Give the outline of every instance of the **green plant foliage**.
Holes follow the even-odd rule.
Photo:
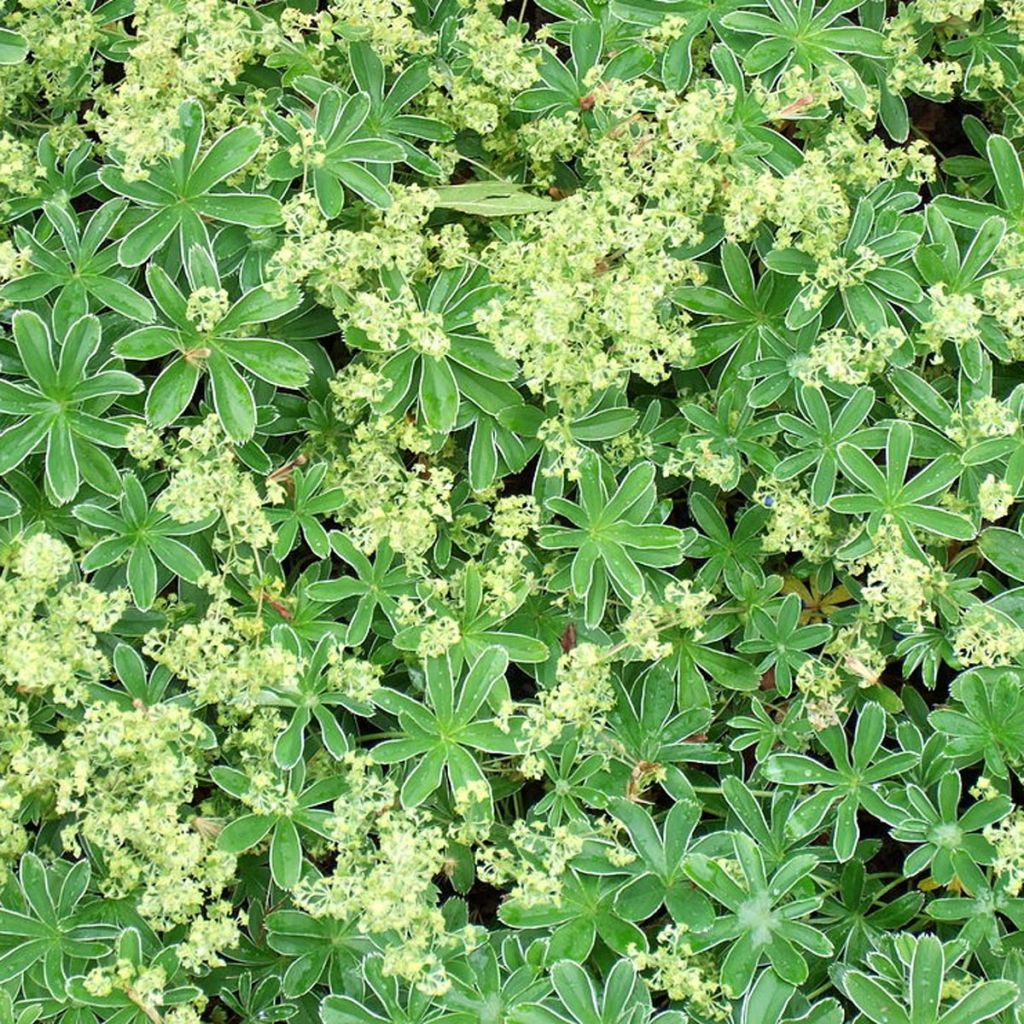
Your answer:
[[[117,0],[0,0],[0,1024],[1024,1024],[1024,353],[1024,5],[1018,0]]]

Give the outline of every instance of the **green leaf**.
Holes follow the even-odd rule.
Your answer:
[[[157,427],[168,426],[177,420],[185,410],[193,396],[200,377],[200,369],[186,358],[180,358],[167,365],[150,387],[146,402],[146,415],[151,424]]]
[[[23,35],[8,29],[0,29],[0,65],[11,65],[21,63],[28,56],[28,44]]]
[[[231,359],[261,379],[281,387],[300,388],[309,378],[311,367],[309,361],[300,353],[284,342],[252,338],[233,340],[227,350]]]
[[[47,442],[45,464],[46,481],[58,504],[67,503],[76,495],[80,486],[80,478],[78,457],[74,440],[66,418],[61,417],[54,420],[50,427]]]
[[[141,265],[168,240],[180,223],[180,214],[176,209],[168,207],[157,211],[130,231],[121,242],[118,251],[118,259],[124,267],[135,267]]]
[[[192,195],[199,195],[209,192],[213,187],[245,166],[255,157],[262,141],[262,135],[256,128],[249,126],[239,126],[228,131],[214,142],[189,176],[188,186]]]
[[[433,746],[423,756],[406,778],[401,790],[401,800],[404,807],[409,808],[417,807],[439,787],[445,763],[445,752],[443,746]]]
[[[1019,996],[1019,989],[1013,982],[1005,980],[994,980],[981,983],[965,995],[939,1018],[939,1024],[977,1024],[994,1016],[1013,1004]]]
[[[143,610],[148,609],[154,602],[157,592],[157,568],[153,557],[148,548],[141,544],[137,544],[133,549],[128,562],[127,573],[128,584],[137,607]]]
[[[996,181],[997,187],[1008,209],[1017,214],[1024,212],[1024,180],[1018,155],[1011,141],[1002,135],[993,135],[988,139],[987,152]]]
[[[239,854],[259,843],[270,831],[274,824],[274,819],[268,815],[249,814],[228,823],[221,831],[217,840],[218,848],[233,854]]]
[[[289,890],[297,884],[301,875],[302,863],[302,850],[298,830],[290,818],[280,817],[274,826],[270,845],[270,866],[274,883],[282,889]]]
[[[281,203],[271,196],[237,193],[210,193],[194,200],[192,204],[199,214],[223,222],[251,228],[267,228],[277,226],[281,221]]]
[[[235,441],[242,442],[247,441],[255,431],[256,417],[255,401],[249,386],[223,353],[214,350],[209,357],[208,363],[214,406],[227,432]]]
[[[911,1024],[910,1018],[902,1006],[886,992],[880,984],[859,971],[849,971],[843,974],[843,985],[852,1000],[860,1011],[874,1024]]]
[[[156,314],[151,302],[145,297],[126,285],[109,277],[90,279],[87,287],[90,293],[103,304],[129,318],[142,323],[148,323],[155,319]]]
[[[994,567],[1014,580],[1024,582],[1024,536],[1015,531],[999,527],[989,527],[982,532],[978,539],[979,550]]]
[[[486,217],[516,216],[550,211],[554,206],[554,201],[548,198],[534,195],[524,190],[525,186],[499,181],[486,181],[439,187],[434,190],[438,197],[437,208],[454,210],[467,214]]]
[[[423,356],[421,360],[421,378],[419,392],[420,405],[423,411],[425,424],[428,429],[441,433],[450,433],[455,424],[459,409],[459,398],[458,387],[448,359]]]

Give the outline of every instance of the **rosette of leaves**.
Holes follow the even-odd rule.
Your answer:
[[[820,313],[826,324],[834,324],[844,315],[851,326],[872,335],[887,327],[900,325],[897,309],[911,308],[923,298],[920,286],[906,264],[908,255],[918,243],[923,229],[922,216],[910,212],[919,204],[915,193],[899,190],[894,184],[884,184],[858,202],[841,253],[846,265],[841,280],[847,283],[822,288],[813,282],[804,286],[786,315],[786,325],[794,330],[810,322]],[[796,249],[778,249],[765,256],[767,267],[781,274],[813,279],[817,266],[813,257]]]
[[[73,500],[84,480],[104,494],[117,495],[120,490],[120,476],[107,450],[124,447],[128,422],[124,417],[103,416],[119,398],[143,391],[142,381],[127,372],[102,347],[101,322],[90,313],[67,325],[54,318],[54,331],[40,315],[30,310],[19,310],[13,321],[14,341],[19,362],[18,379],[0,380],[0,412],[16,420],[0,432],[0,474],[10,473],[36,450],[44,450],[45,487],[56,505]]]
[[[40,980],[53,998],[59,999],[63,996],[67,979],[107,954],[117,928],[90,915],[87,911],[93,900],[86,898],[92,876],[89,861],[80,861],[72,865],[60,861],[49,869],[35,853],[24,853],[17,874],[8,879],[3,894],[3,907],[0,911],[0,980],[8,982],[28,972]]]
[[[256,811],[236,817],[227,823],[217,837],[218,848],[235,855],[250,849],[270,834],[269,860],[273,882],[285,891],[295,886],[301,877],[304,862],[302,840],[303,831],[329,839],[329,820],[331,812],[319,806],[334,800],[345,789],[345,779],[339,776],[327,777],[305,784],[305,763],[301,761],[289,772],[276,771],[272,781],[288,798],[266,813]],[[211,778],[221,790],[244,804],[251,792],[267,784],[262,775],[256,784],[239,769],[218,765],[211,772]]]
[[[206,150],[201,152],[206,118],[201,103],[189,99],[178,108],[180,153],[147,169],[146,178],[129,177],[118,164],[106,164],[99,173],[103,185],[144,211],[144,217],[122,238],[117,255],[123,266],[134,267],[143,264],[174,235],[178,240],[181,259],[185,261],[193,247],[210,249],[209,221],[255,228],[270,227],[280,222],[280,202],[271,196],[226,187],[225,180],[234,177],[253,160],[263,140],[260,131],[252,126],[237,126],[217,138]]]
[[[817,72],[829,78],[841,92],[849,106],[863,108],[868,102],[867,89],[848,58],[851,54],[881,59],[886,56],[883,36],[875,30],[854,24],[844,15],[858,4],[836,0],[819,8],[812,0],[769,0],[768,10],[742,10],[726,14],[722,19],[724,27],[757,39],[745,52],[743,60],[745,70],[752,75],[778,75],[791,66],[799,67],[810,75]]]
[[[890,424],[886,437],[884,473],[861,448],[848,442],[838,445],[836,452],[843,476],[859,490],[832,496],[829,506],[839,512],[866,515],[865,528],[868,536],[874,535],[885,520],[895,523],[900,529],[910,551],[918,552],[923,549],[914,534],[914,528],[936,536],[966,541],[974,537],[977,530],[968,518],[939,506],[936,499],[953,484],[963,471],[959,461],[951,456],[940,456],[907,479],[913,448],[914,435],[912,427],[903,420]]]
[[[250,439],[256,429],[257,409],[253,389],[245,374],[279,387],[301,388],[312,370],[306,357],[287,342],[260,336],[249,336],[249,329],[281,317],[298,306],[301,296],[291,287],[280,298],[263,286],[247,290],[231,302],[219,300],[227,298],[216,263],[206,248],[194,247],[189,251],[186,271],[191,292],[188,296],[159,264],[150,264],[146,272],[147,283],[165,322],[132,331],[115,342],[115,351],[126,359],[157,360],[176,352],[147,390],[146,417],[154,426],[163,427],[176,422],[192,401],[202,376],[209,378],[211,402],[227,433],[238,442]],[[210,314],[189,304],[196,294],[211,297],[215,303]]]
[[[805,883],[819,860],[814,854],[804,854],[791,858],[770,876],[766,872],[762,855],[753,839],[740,832],[731,836],[738,878],[731,877],[717,860],[698,853],[689,854],[685,862],[686,875],[720,906],[711,927],[694,936],[693,949],[710,949],[725,943],[727,948],[721,961],[721,985],[726,994],[733,998],[740,998],[750,987],[760,963],[767,961],[781,980],[797,986],[805,982],[809,973],[805,952],[820,958],[831,956],[832,944],[810,917],[822,904],[816,886]]]
[[[600,88],[601,83],[616,80],[628,81],[647,73],[654,66],[654,56],[640,44],[628,45],[621,49],[605,63],[600,63],[604,50],[603,28],[598,20],[578,20],[572,24],[569,41],[569,63],[564,63],[551,49],[541,49],[539,71],[542,82],[516,97],[515,108],[526,113],[554,116],[591,111],[595,104],[594,90]]]
[[[384,541],[376,551],[372,560],[360,551],[351,539],[338,531],[332,531],[329,537],[330,548],[354,571],[354,575],[311,582],[308,591],[310,598],[338,602],[356,599],[345,633],[345,642],[354,646],[364,643],[369,633],[378,611],[382,612],[392,627],[397,629],[398,602],[403,597],[412,596],[414,589],[412,578],[402,561],[398,559],[388,542]]]
[[[417,419],[430,431],[446,435],[455,428],[463,401],[495,412],[506,403],[504,383],[515,379],[518,372],[513,362],[498,355],[491,344],[481,337],[476,325],[477,314],[498,292],[498,287],[490,283],[484,267],[467,265],[444,270],[428,282],[411,286],[398,271],[381,272],[381,281],[386,301],[406,303],[422,316],[420,325],[400,330],[392,348],[384,348],[362,329],[351,325],[346,331],[346,341],[353,347],[370,353],[387,355],[379,370],[385,380],[384,394],[373,403],[376,412],[399,415],[415,408]],[[496,406],[488,393],[497,386],[504,399]]]
[[[659,516],[654,466],[648,462],[636,465],[616,484],[607,465],[596,456],[587,455],[581,468],[575,501],[561,497],[548,498],[547,509],[570,522],[571,526],[545,525],[537,538],[542,548],[553,550],[569,549],[575,552],[561,567],[553,585],[568,585],[576,599],[583,603],[587,625],[596,626],[603,616],[611,588],[626,606],[644,594],[656,569],[678,565],[688,536],[681,529],[663,524],[668,510],[663,508]]]
[[[983,760],[986,772],[1004,779],[1009,777],[1009,768],[1024,763],[1024,685],[1019,668],[998,669],[981,667],[962,673],[954,682],[950,692],[955,701],[951,706],[937,709],[930,714],[931,725],[947,739],[949,752],[956,764],[973,764]]]
[[[432,178],[442,176],[441,166],[424,150],[423,143],[440,143],[450,140],[453,134],[450,128],[440,120],[411,112],[416,100],[431,83],[431,66],[428,60],[422,59],[410,62],[388,87],[384,63],[370,45],[363,41],[353,41],[349,46],[349,59],[355,84],[370,100],[370,109],[363,126],[367,135],[400,145],[403,151],[402,161],[414,171]],[[392,168],[392,160],[382,165],[379,161],[373,166]]]
[[[725,243],[720,250],[721,268],[710,268],[714,276],[704,285],[679,287],[673,294],[673,300],[686,310],[702,315],[703,320],[694,332],[695,365],[704,365],[730,353],[729,365],[739,367],[759,354],[762,344],[769,334],[786,330],[786,316],[799,289],[798,283],[790,277],[769,271],[756,278],[750,262],[742,248],[734,243]]]
[[[904,932],[887,944],[889,949],[873,951],[867,958],[872,972],[848,968],[837,971],[837,982],[860,1012],[874,1024],[976,1024],[993,1017],[1015,1001],[1017,993],[1014,983],[1002,979],[981,981],[967,977],[967,991],[959,998],[947,999],[942,988],[967,949],[960,943],[944,944],[934,935],[915,936]]]
[[[107,307],[134,321],[147,323],[155,319],[155,310],[149,299],[123,278],[128,276],[118,265],[118,249],[115,244],[103,245],[109,240],[128,206],[127,199],[117,198],[107,202],[93,212],[83,228],[73,208],[50,201],[44,203],[45,219],[37,222],[37,233],[31,234],[19,225],[14,233],[20,249],[27,253],[33,272],[9,282],[0,289],[0,297],[15,302],[31,302],[57,293],[53,303],[55,315],[62,319],[70,320],[89,312],[89,306]],[[51,237],[40,237],[48,226]]]
[[[266,116],[284,145],[267,165],[268,174],[275,180],[291,181],[298,177],[308,180],[323,215],[330,219],[338,216],[345,204],[345,188],[376,207],[387,208],[392,201],[386,185],[391,165],[406,158],[406,149],[397,142],[373,133],[367,122],[374,105],[370,92],[359,91],[349,94],[317,78],[302,75],[293,85],[313,107],[312,113],[302,101],[285,102],[288,117],[268,109]],[[362,76],[377,90],[377,74],[383,74],[364,50],[355,60]],[[378,103],[378,113],[388,120],[382,98]],[[384,180],[371,168],[386,168]]]
[[[494,711],[506,692],[505,673],[509,659],[501,648],[493,647],[485,650],[473,661],[463,679],[454,674],[451,660],[447,655],[427,658],[424,663],[424,705],[408,694],[384,687],[374,694],[373,701],[380,708],[397,717],[402,733],[398,738],[382,740],[372,748],[372,757],[379,764],[394,764],[414,761],[403,780],[400,794],[403,805],[412,808],[421,804],[436,791],[446,776],[452,794],[478,787],[490,794],[490,782],[481,764],[480,754],[514,755],[517,749],[515,720],[504,728],[494,720]]]
[[[121,563],[125,564],[125,577],[134,602],[140,610],[149,610],[161,588],[176,577],[195,584],[205,570],[203,562],[187,543],[177,538],[194,536],[214,523],[215,514],[198,521],[181,523],[151,504],[144,485],[134,474],[125,474],[122,480],[122,491],[116,512],[92,502],[84,502],[74,507],[73,516],[100,533],[100,537],[82,557],[83,571],[94,572]]]
[[[852,742],[848,745],[844,733],[834,726],[821,731],[818,738],[832,761],[831,768],[805,755],[793,753],[779,753],[770,758],[764,769],[767,778],[784,785],[814,785],[818,787],[815,793],[806,797],[794,811],[792,821],[794,829],[805,833],[817,827],[827,811],[835,805],[835,821],[832,833],[835,856],[843,862],[853,857],[859,839],[858,812],[862,805],[879,811],[880,795],[877,791],[880,783],[906,771],[916,763],[917,755],[912,751],[887,752],[882,745],[886,734],[885,713],[880,704],[872,703],[864,707],[858,718]]]

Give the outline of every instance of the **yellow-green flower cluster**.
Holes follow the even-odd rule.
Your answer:
[[[26,697],[46,696],[60,705],[75,705],[85,700],[89,684],[104,678],[109,664],[99,645],[98,636],[116,624],[127,604],[127,595],[119,590],[108,594],[72,577],[74,556],[66,544],[43,532],[22,539],[0,574],[0,684]]]
[[[123,710],[111,702],[89,706],[81,722],[65,739],[61,752],[64,770],[56,789],[56,810],[71,819],[61,832],[66,848],[79,853],[84,842],[103,854],[106,870],[103,891],[112,898],[132,895],[140,912],[155,928],[166,929],[201,918],[210,898],[216,898],[234,877],[235,858],[216,849],[212,836],[192,816],[181,814],[194,795],[201,764],[199,748],[206,731],[184,705],[167,703]]]

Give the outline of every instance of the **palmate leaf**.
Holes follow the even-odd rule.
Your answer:
[[[848,59],[850,54],[878,58],[884,56],[883,36],[875,30],[850,24],[842,16],[850,5],[832,2],[816,10],[814,3],[796,3],[782,0],[769,6],[771,13],[742,11],[726,14],[722,20],[724,26],[739,33],[755,37],[757,41],[745,52],[744,67],[750,74],[777,73],[792,63],[808,72],[814,69],[832,78],[851,107],[863,107],[867,101],[867,90]]]
[[[628,830],[632,847],[639,856],[639,863],[631,881],[617,894],[616,905],[631,919],[647,919],[664,905],[674,921],[698,932],[707,928],[713,919],[711,904],[687,883],[684,869],[685,855],[700,816],[700,808],[695,802],[678,801],[667,814],[660,831],[646,811],[621,797],[612,803],[612,811]]]
[[[685,860],[685,870],[689,878],[724,908],[710,928],[695,938],[695,948],[712,948],[724,942],[730,942],[721,964],[721,986],[733,999],[743,996],[750,987],[760,962],[765,958],[781,980],[795,986],[803,985],[809,970],[804,951],[820,958],[832,954],[832,944],[821,931],[805,920],[818,908],[820,901],[815,897],[784,899],[814,869],[817,859],[812,853],[794,857],[769,877],[760,852],[752,839],[742,833],[733,833],[732,844],[744,880],[737,882],[715,861],[702,854],[692,854]]]
[[[516,109],[526,113],[559,116],[571,112],[587,111],[591,104],[591,91],[603,81],[619,80],[630,81],[650,71],[654,64],[654,57],[645,47],[638,45],[626,46],[604,63],[599,65],[604,47],[603,28],[598,20],[579,20],[572,25],[569,42],[570,56],[568,64],[564,63],[550,50],[544,50],[541,55],[539,73],[542,83],[519,95],[515,102]]]
[[[906,481],[913,445],[913,430],[907,422],[899,421],[892,424],[887,433],[885,473],[859,448],[848,442],[837,446],[836,454],[845,477],[860,489],[860,493],[846,493],[833,496],[829,506],[840,512],[867,515],[866,525],[869,533],[874,534],[886,519],[894,521],[901,529],[910,551],[921,551],[913,531],[917,529],[936,535],[966,541],[976,534],[975,526],[965,516],[943,509],[934,503],[933,497],[945,491],[960,475],[963,470],[958,461],[950,456],[941,456]]]
[[[767,255],[765,261],[769,268],[781,274],[800,278],[804,286],[786,316],[786,324],[792,330],[808,324],[829,308],[830,299],[839,299],[846,319],[855,330],[876,333],[899,323],[897,309],[912,309],[923,300],[923,293],[907,261],[907,255],[919,242],[924,226],[922,216],[909,212],[919,204],[915,194],[883,186],[858,202],[845,240],[837,257],[843,260],[848,272],[841,278],[847,283],[820,288],[811,281],[817,268],[815,258],[795,248],[777,249]]]
[[[122,167],[109,163],[100,171],[103,184],[114,193],[121,195],[148,211],[148,215],[122,239],[118,253],[119,261],[128,268],[141,265],[173,236],[178,239],[181,256],[184,261],[194,246],[210,248],[209,221],[243,225],[252,228],[270,227],[280,222],[280,203],[272,196],[229,189],[224,180],[236,175],[252,161],[263,140],[257,128],[239,125],[219,137],[204,151],[200,152],[205,128],[205,115],[201,104],[191,99],[179,107],[180,154],[149,169],[147,178],[140,180],[126,176]]]
[[[731,352],[729,366],[739,368],[758,355],[760,347],[774,332],[785,331],[785,318],[799,287],[788,277],[770,272],[764,274],[756,282],[748,257],[738,245],[727,243],[721,249],[721,260],[724,289],[709,285],[680,287],[673,295],[674,301],[687,310],[701,315],[703,322],[696,332],[694,365],[705,365]]]
[[[402,70],[390,87],[386,89],[386,76],[383,62],[370,45],[362,41],[355,41],[349,44],[349,60],[356,85],[370,98],[371,107],[364,126],[367,134],[401,146],[404,153],[403,162],[416,171],[432,178],[441,176],[442,168],[418,143],[439,143],[449,141],[454,135],[445,122],[406,110],[429,85],[431,79],[429,62],[425,60],[414,61]]]
[[[148,390],[145,406],[147,417],[154,426],[165,427],[178,420],[192,401],[202,376],[208,376],[213,407],[229,435],[238,442],[250,440],[256,428],[257,412],[250,376],[278,387],[299,388],[308,380],[312,368],[307,358],[289,343],[259,335],[259,326],[284,316],[298,307],[302,296],[292,287],[278,297],[262,285],[242,293],[214,322],[200,326],[190,318],[187,297],[169,275],[157,265],[150,265],[145,276],[165,323],[138,329],[118,339],[113,350],[127,359],[148,360],[179,353],[165,365]],[[188,278],[193,288],[220,288],[220,278],[207,250],[195,246],[189,251]]]
[[[940,709],[932,712],[931,720],[935,728],[949,739],[951,754],[970,764],[984,759],[987,771],[1002,777],[1007,775],[1008,765],[1020,765],[1024,759],[1024,688],[1019,671],[1012,669],[977,668],[958,676],[952,691],[962,709]]]
[[[436,791],[445,775],[453,794],[468,787],[481,787],[486,802],[490,802],[488,781],[479,759],[474,753],[511,754],[516,751],[514,724],[502,729],[486,711],[492,701],[492,691],[502,686],[509,657],[499,646],[484,650],[472,664],[462,681],[454,674],[449,656],[429,658],[425,664],[427,706],[422,706],[398,691],[382,689],[373,696],[374,704],[398,718],[405,736],[377,744],[373,750],[374,760],[385,765],[416,760],[405,776],[400,792],[404,807],[417,807]]]
[[[19,909],[0,909],[0,980],[11,981],[38,964],[41,968],[41,975],[48,992],[55,998],[62,998],[66,980],[75,970],[107,954],[116,932],[111,926],[89,920],[81,905],[90,885],[90,869],[87,860],[48,869],[35,854],[27,853],[22,856],[18,874]]]
[[[268,114],[272,127],[286,145],[268,164],[268,173],[277,180],[291,180],[298,175],[309,177],[321,211],[326,218],[337,217],[345,203],[345,188],[379,209],[388,207],[392,201],[385,182],[375,175],[374,168],[387,167],[406,158],[406,152],[402,145],[386,137],[369,134],[364,128],[372,108],[372,98],[366,91],[346,94],[318,79],[304,77],[295,83],[316,106],[312,116],[299,109],[294,115],[300,124],[312,133],[313,140],[308,152],[304,152],[297,128],[289,120],[275,113]]]
[[[993,848],[979,832],[1008,815],[1012,805],[1007,798],[999,795],[974,805],[961,815],[958,810],[961,798],[961,778],[955,773],[949,773],[939,781],[934,798],[918,785],[908,785],[903,792],[895,791],[886,796],[885,808],[878,808],[877,814],[893,827],[893,836],[902,842],[921,844],[909,853],[904,863],[904,872],[909,876],[916,875],[927,866],[932,876],[939,884],[950,885],[955,874],[954,862],[963,855],[982,865],[991,862]]]
[[[409,288],[406,279],[396,271],[382,274],[382,292],[387,301],[397,301],[410,289],[419,310],[440,320],[438,331],[445,336],[442,352],[423,351],[409,329],[402,329],[381,368],[383,386],[372,406],[376,412],[394,416],[415,409],[417,418],[430,431],[444,435],[455,430],[462,409],[469,403],[495,414],[516,395],[506,384],[516,378],[516,364],[496,352],[492,344],[481,337],[476,325],[477,315],[500,290],[490,282],[485,268],[468,264],[443,270],[434,277]],[[379,353],[381,347],[362,328],[350,326],[345,338],[353,348]]]
[[[34,271],[7,283],[0,290],[0,297],[17,302],[31,301],[57,293],[54,303],[55,316],[70,321],[90,311],[89,306],[108,307],[132,320],[147,324],[155,318],[153,304],[125,279],[124,271],[118,273],[116,245],[101,246],[115,230],[128,204],[124,198],[114,198],[95,210],[83,228],[72,208],[51,201],[43,202],[46,218],[57,234],[47,243],[21,229],[16,232],[21,248],[28,253]]]
[[[305,785],[304,764],[300,765],[281,780],[291,799],[284,805],[264,813],[256,811],[235,816],[220,832],[217,841],[218,848],[228,854],[239,854],[269,837],[268,859],[272,880],[283,890],[293,889],[301,878],[304,860],[303,837],[308,841],[310,834],[323,837],[328,827],[329,812],[319,806],[336,799],[345,786],[341,777],[327,778]],[[245,802],[261,783],[262,778],[255,783],[243,773],[235,769],[220,766],[213,769],[211,777],[218,787],[247,806]]]
[[[956,956],[951,956],[935,936],[926,935],[918,937],[907,936],[905,955],[910,954],[900,965],[907,973],[907,978],[900,976],[898,994],[894,994],[892,979],[874,977],[859,970],[843,970],[837,978],[845,992],[867,1019],[877,1024],[978,1024],[994,1016],[1013,1003],[1017,995],[1017,987],[1011,982],[1003,980],[984,981],[975,986],[951,1006],[942,1009],[942,984],[950,963]]]
[[[875,393],[869,388],[858,389],[835,414],[819,389],[804,386],[797,395],[802,418],[788,413],[779,414],[778,425],[788,432],[787,441],[798,450],[775,466],[775,476],[781,480],[790,480],[814,466],[814,474],[811,481],[810,493],[815,505],[827,506],[833,496],[838,474],[837,448],[845,440],[850,439],[865,421],[876,399]]]
[[[567,1020],[577,1024],[612,1024],[626,1020],[647,1020],[651,1012],[651,997],[629,961],[617,961],[599,989],[584,968],[573,962],[562,960],[551,966],[551,981],[559,1003],[556,1010],[543,1004],[527,1004],[517,1007],[512,1016],[514,1024],[558,1024]],[[658,1017],[662,1024],[677,1024],[677,1018],[671,1014]]]
[[[645,933],[627,917],[628,910],[615,908],[615,898],[622,884],[619,880],[570,872],[563,880],[563,901],[557,906],[551,903],[530,906],[513,899],[506,901],[500,909],[500,920],[516,929],[552,928],[550,947],[553,956],[583,962],[598,941],[623,957],[632,945],[642,951],[647,945]]]
[[[879,783],[905,772],[915,764],[916,756],[913,751],[888,752],[882,746],[886,732],[885,712],[879,704],[869,703],[861,711],[849,748],[841,731],[834,726],[821,732],[819,740],[828,753],[833,767],[829,768],[804,754],[781,753],[771,758],[765,766],[765,774],[771,780],[786,785],[818,787],[792,813],[794,831],[805,834],[818,826],[825,811],[835,805],[835,825],[832,831],[834,852],[840,861],[847,861],[853,856],[859,839],[858,812],[862,805],[873,807],[877,799],[875,791]]]
[[[97,366],[94,359],[102,344],[99,319],[87,314],[70,325],[57,353],[53,335],[44,320],[33,311],[20,310],[14,318],[14,339],[25,377],[17,383],[5,381],[0,388],[0,410],[17,420],[0,433],[0,474],[11,472],[39,448],[45,451],[45,483],[56,504],[68,503],[78,492],[84,479],[99,491],[113,496],[119,492],[118,474],[111,459],[103,449],[123,447],[128,423],[100,416],[118,397],[136,394],[144,388],[141,380],[105,362]]]
[[[127,928],[120,933],[114,953],[126,972],[136,976],[149,970],[165,980],[161,1005],[170,1008],[191,1003],[201,991],[187,982],[187,977],[175,947],[164,947],[154,954],[150,943],[144,950],[142,936],[137,928]],[[108,992],[98,991],[86,984],[85,978],[81,975],[67,979],[66,992],[78,1003],[127,1024],[151,1024],[152,1009],[132,986],[114,987]]]
[[[92,502],[79,505],[72,510],[75,517],[106,535],[95,543],[82,559],[83,570],[93,572],[115,563],[125,563],[126,579],[136,606],[143,611],[150,608],[157,596],[158,580],[167,573],[194,584],[205,571],[204,563],[181,538],[195,534],[213,524],[215,516],[207,516],[204,520],[182,523],[173,520],[165,513],[152,508],[143,485],[136,476],[125,474],[122,479],[122,491],[117,514]]]
[[[353,968],[372,946],[367,938],[358,934],[350,923],[314,917],[297,910],[277,910],[267,917],[268,945],[290,961],[281,984],[285,995],[291,997],[304,995],[324,977],[332,987],[341,987],[344,970]]]
[[[683,547],[688,539],[682,530],[662,524],[652,517],[656,505],[655,472],[653,465],[642,463],[634,467],[613,490],[607,484],[603,464],[591,454],[585,461],[579,480],[577,502],[555,497],[548,501],[548,508],[570,522],[568,527],[550,525],[543,527],[538,538],[541,547],[552,550],[576,550],[563,572],[577,599],[585,602],[587,624],[596,625],[603,615],[610,585],[625,603],[639,598],[646,590],[645,568],[669,568],[681,561]]]

